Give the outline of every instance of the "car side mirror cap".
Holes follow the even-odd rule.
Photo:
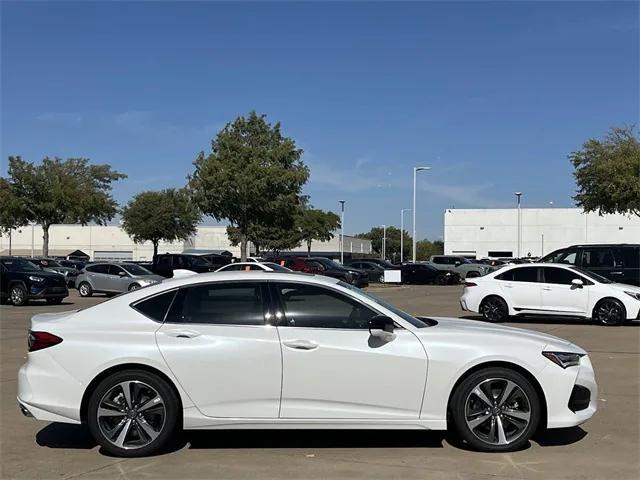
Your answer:
[[[126,275],[126,273],[122,271],[121,271],[117,274],[121,277],[127,276]]]
[[[578,278],[572,280],[572,286],[579,288],[581,288],[584,286],[584,282],[580,279],[576,279]]]
[[[394,321],[390,317],[382,315],[378,315],[373,317],[369,320],[369,332],[371,336],[380,338],[386,340],[390,340],[395,338],[394,331]]]

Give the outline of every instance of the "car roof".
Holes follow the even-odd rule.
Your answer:
[[[573,248],[606,247],[640,247],[640,244],[615,243],[609,244],[577,244],[555,250],[563,250]]]
[[[306,274],[299,272],[282,272],[257,270],[245,271],[223,271],[202,273],[183,277],[167,279],[160,283],[153,286],[176,287],[187,286],[193,284],[230,281],[243,280],[272,280],[302,282],[331,285],[337,284],[340,280],[334,278],[320,275]],[[165,287],[160,290],[165,290]],[[146,287],[145,289],[152,287]]]

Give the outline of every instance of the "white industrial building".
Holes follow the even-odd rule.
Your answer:
[[[153,256],[153,246],[150,241],[138,245],[117,225],[102,226],[98,225],[78,225],[63,224],[51,226],[49,230],[49,256],[65,257],[77,250],[83,252],[93,260],[121,260],[150,261]],[[241,256],[239,246],[232,246],[227,235],[226,226],[199,226],[194,236],[185,242],[160,243],[158,253],[180,253],[187,249],[206,250],[227,250],[237,257]],[[9,244],[11,241],[11,254],[19,256],[38,256],[42,254],[43,232],[39,225],[30,225],[12,230],[10,239],[6,234],[0,237],[0,255],[9,255]],[[371,241],[344,235],[345,253],[371,253]],[[339,252],[340,235],[336,234],[332,240],[325,242],[312,242],[312,252]],[[306,244],[294,250],[306,252]]]
[[[601,216],[596,213],[584,213],[580,208],[522,208],[520,212],[520,256],[541,256],[554,250],[576,244],[617,243],[640,243],[640,217],[633,215],[607,215]],[[496,257],[513,257],[518,255],[518,208],[509,209],[446,209],[444,216],[444,249],[446,254],[454,254],[477,258]]]

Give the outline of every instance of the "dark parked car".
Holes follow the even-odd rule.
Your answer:
[[[323,275],[339,279],[360,287],[367,286],[369,283],[369,278],[367,272],[348,266],[344,266],[328,258],[322,257],[310,257],[309,260],[319,263],[325,269],[320,273]]]
[[[436,284],[441,285],[458,284],[460,281],[460,273],[450,271],[437,269],[433,265],[425,263],[406,263],[401,266],[402,274],[402,282],[408,284]]]
[[[79,272],[76,268],[64,266],[57,260],[49,258],[28,258],[27,260],[35,265],[40,267],[43,270],[60,274],[64,276],[68,286],[75,286],[75,282]]]
[[[547,263],[561,263],[573,265],[592,271],[614,282],[640,286],[640,244],[595,244],[591,245],[575,245],[555,251],[541,258],[538,262]]]
[[[24,305],[31,299],[45,299],[48,304],[59,304],[68,294],[65,278],[59,274],[43,270],[27,260],[15,257],[0,257],[0,296],[2,300],[8,299],[15,305],[19,306]]]
[[[385,269],[389,270],[390,269],[399,269],[401,265],[394,264],[389,261],[385,259],[373,258],[364,258],[366,259],[353,260],[346,262],[350,265],[355,262],[359,262],[364,261],[372,263],[379,265]]]
[[[62,259],[64,260],[58,260],[58,263],[63,266],[66,267],[70,268],[74,268],[79,271],[83,269],[87,264],[87,262],[78,260],[68,260]]]
[[[356,260],[349,262],[348,267],[356,268],[365,272],[368,276],[369,282],[375,282],[384,283],[384,272],[385,268],[379,264],[366,260]],[[400,268],[396,266],[394,269]]]
[[[201,255],[185,254],[168,254],[159,254],[154,256],[152,265],[149,269],[154,273],[168,278],[172,277],[174,269],[183,269],[192,271],[198,273],[208,272],[217,270],[221,266],[231,262],[229,261],[220,265],[215,265],[206,260]]]

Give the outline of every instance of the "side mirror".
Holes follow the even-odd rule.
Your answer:
[[[394,321],[389,317],[382,315],[378,315],[373,317],[369,321],[369,332],[371,336],[380,338],[386,340],[390,340],[394,338]]]
[[[581,288],[584,286],[584,282],[580,279],[577,278],[572,280],[572,286],[577,288]]]
[[[123,277],[125,277],[127,274],[123,271],[119,271],[118,274],[118,276]]]
[[[461,262],[459,261],[455,261],[455,264],[453,265],[457,266],[461,265]]]

